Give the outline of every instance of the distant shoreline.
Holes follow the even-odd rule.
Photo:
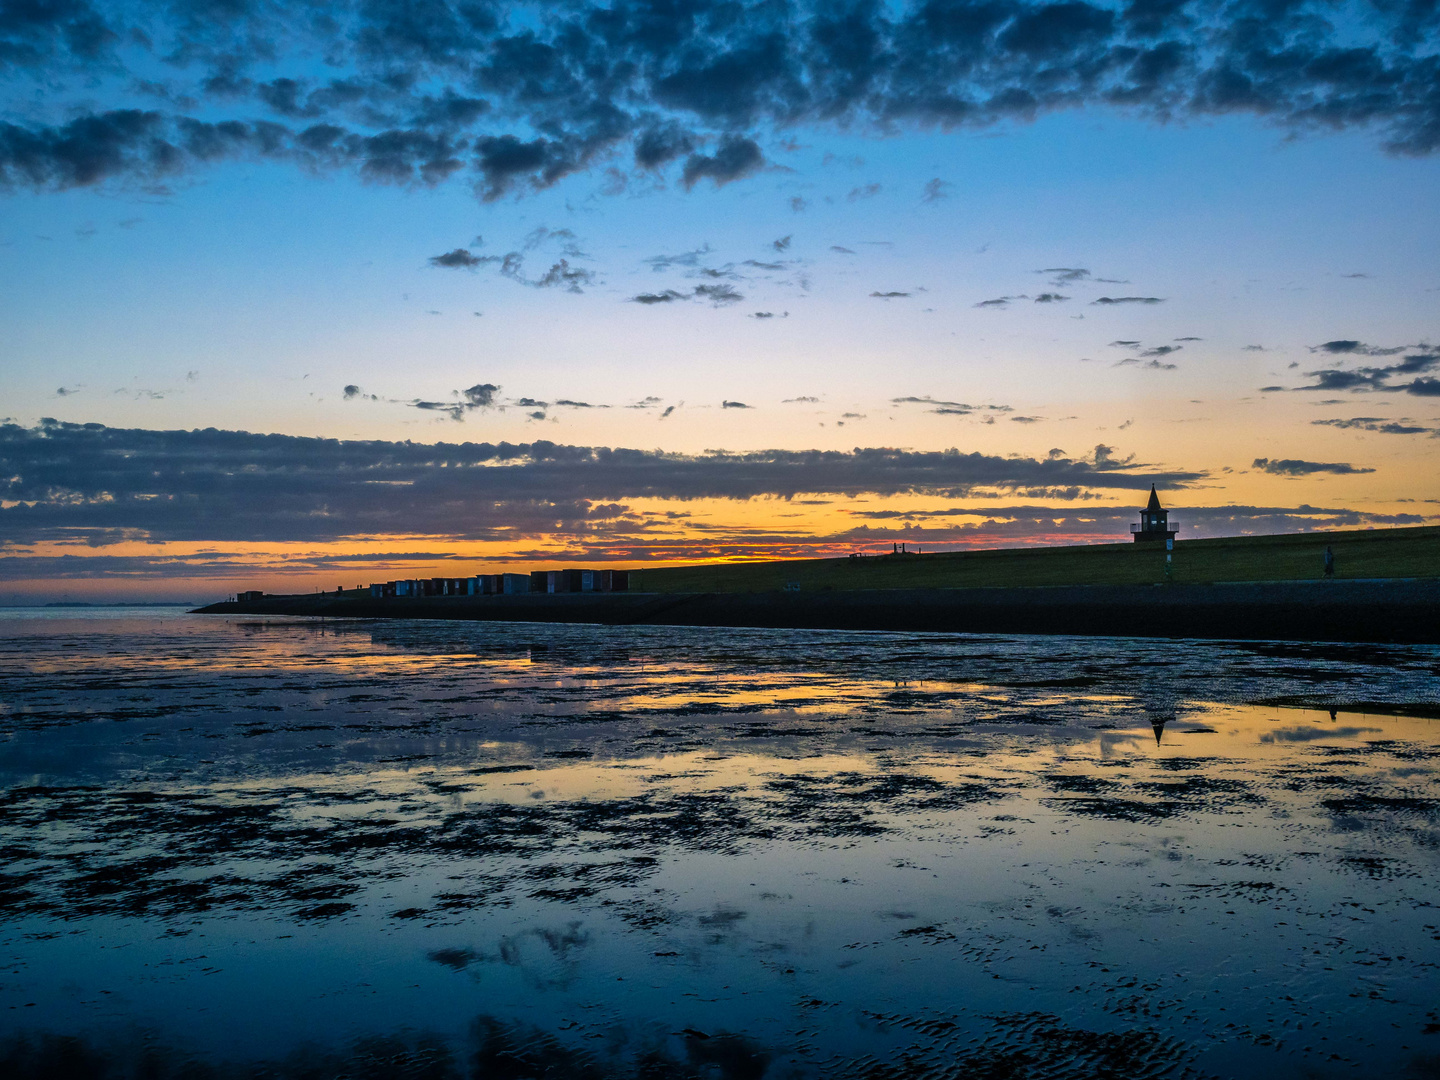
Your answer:
[[[137,607],[141,608],[160,607],[193,607],[193,602],[189,601],[161,602],[107,602],[55,601],[41,604],[25,605],[7,605],[11,607],[32,607],[49,609],[64,608],[122,608]]]
[[[373,619],[432,619],[646,625],[1026,634],[1065,634],[1142,637],[1440,644],[1440,579],[1380,579],[1175,585],[1117,585],[1002,588],[835,590],[809,592],[548,594],[391,598],[329,594],[269,596],[243,603],[223,602],[196,609],[200,614]]]

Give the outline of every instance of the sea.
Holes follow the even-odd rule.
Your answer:
[[[1440,1077],[1440,648],[1427,646],[229,617],[156,609],[0,609],[0,1075],[12,1078],[664,1078],[1294,1078]]]

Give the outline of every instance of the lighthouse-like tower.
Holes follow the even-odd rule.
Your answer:
[[[1173,540],[1179,528],[1171,528],[1168,521],[1168,511],[1162,507],[1153,482],[1147,507],[1142,511],[1140,522],[1130,526],[1135,542],[1144,542]]]

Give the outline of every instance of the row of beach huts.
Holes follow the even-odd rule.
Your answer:
[[[629,590],[629,570],[562,569],[521,574],[516,573],[482,574],[458,578],[440,578],[408,579],[377,583],[356,589],[336,588],[336,595],[367,595],[374,598],[500,595],[551,593],[623,592]],[[261,599],[265,595],[261,590],[239,592],[236,599],[243,602]]]
[[[563,569],[528,573],[483,574],[460,578],[436,578],[404,580],[369,585],[370,595],[376,597],[405,596],[489,595],[543,593],[614,592],[629,590],[629,571],[619,570]]]

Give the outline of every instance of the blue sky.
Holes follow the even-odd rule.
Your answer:
[[[196,31],[167,8],[93,8],[114,40],[87,46],[75,14],[60,34],[0,19],[7,100],[0,118],[0,335],[15,478],[0,508],[1,573],[31,589],[66,555],[129,558],[164,546],[201,579],[222,538],[267,573],[304,554],[275,534],[159,540],[134,519],[114,533],[106,506],[174,498],[164,484],[117,493],[77,471],[72,492],[34,481],[42,418],[140,432],[205,428],[338,439],[627,447],[673,455],[871,448],[1085,462],[1136,475],[1171,473],[1178,505],[1266,507],[1245,529],[1431,521],[1440,402],[1430,383],[1440,286],[1437,166],[1423,85],[1435,70],[1436,28],[1375,9],[1292,6],[1262,42],[1245,5],[1179,5],[1146,24],[1141,6],[1013,5],[986,31],[962,30],[930,49],[904,42],[917,25],[981,8],[935,3],[858,11],[838,40],[858,57],[866,26],[886,26],[890,44],[844,70],[869,89],[838,95],[813,56],[807,6],[745,8],[727,25],[631,49],[654,70],[621,88],[573,48],[564,78],[527,52],[500,76],[495,58],[610,15],[674,28],[718,5],[508,10],[449,52],[388,17],[400,8],[333,6],[341,33],[258,7]],[[325,543],[488,559],[704,557],[717,549],[683,539],[756,529],[752,554],[822,552],[893,538],[849,530],[837,491],[813,491],[814,511],[753,503],[788,493],[698,503],[600,486],[589,504],[630,507],[621,524],[525,528],[498,540],[446,526],[337,531]],[[1134,497],[1082,484],[1044,490],[1018,479],[981,485],[940,477],[843,498],[996,511],[1052,499],[1055,523],[1086,501],[1128,510]],[[400,167],[417,170],[448,139],[447,176],[374,172],[374,148],[339,156],[336,139],[376,139],[442,96],[486,103],[463,125],[410,124]],[[934,543],[1033,542],[1124,534],[1119,518],[1025,529],[1002,513],[913,524]],[[1120,61],[1168,40],[1194,57],[1139,104],[1114,105]],[[993,105],[957,126],[914,111],[921,86]],[[1076,76],[1050,107],[1005,110],[993,104],[1027,80],[1038,99],[1104,53],[1107,76]],[[1215,107],[1216,81],[1242,61],[1253,66],[1249,104]],[[202,161],[192,125],[230,120],[246,134]],[[783,40],[804,91],[785,89],[756,42]],[[536,160],[501,176],[491,150],[511,134]],[[649,168],[638,160],[650,132],[664,129],[684,148]],[[284,150],[261,148],[262,123],[286,131]],[[334,77],[367,102],[334,105]],[[300,148],[324,124],[329,157]],[[322,44],[349,57],[333,70],[316,59]],[[440,26],[450,16],[439,6],[407,9]],[[184,573],[172,567],[125,578],[150,582]],[[101,583],[117,576],[99,563],[78,573]],[[61,522],[36,529],[37,505]],[[432,261],[460,249],[459,267]]]

